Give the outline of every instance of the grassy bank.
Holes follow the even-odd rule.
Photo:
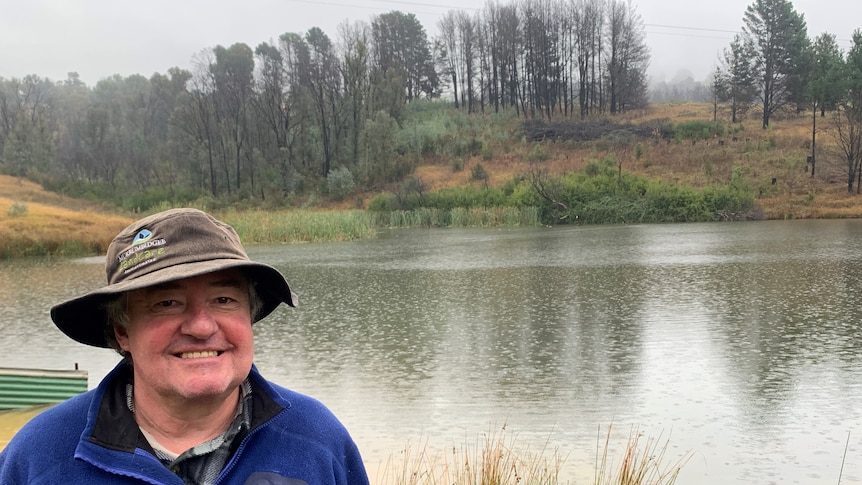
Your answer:
[[[104,254],[112,238],[129,223],[130,219],[120,216],[88,211],[83,212],[35,203],[22,203],[0,197],[0,255],[0,259],[51,255],[68,256]]]
[[[277,244],[355,240],[374,237],[380,229],[415,227],[481,227],[538,225],[538,214],[535,208],[488,208],[472,207],[447,210],[425,209],[379,213],[353,209],[345,210],[321,210],[305,209],[274,211],[254,210],[233,210],[213,211],[214,215],[234,227],[245,244]],[[44,191],[38,185],[15,178],[0,175],[0,194],[9,196],[0,196],[0,259],[40,256],[79,256],[104,254],[110,241],[119,231],[144,214],[113,215],[96,206],[65,200],[55,194]],[[65,208],[58,205],[68,205],[75,208]]]

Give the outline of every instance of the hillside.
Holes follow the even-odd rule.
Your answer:
[[[862,196],[847,191],[847,174],[841,155],[830,133],[832,129],[830,114],[824,119],[818,119],[817,160],[814,178],[808,170],[807,158],[810,154],[811,130],[810,112],[795,116],[776,117],[768,130],[760,129],[760,119],[753,115],[742,123],[742,131],[734,135],[702,141],[682,142],[645,138],[637,139],[626,144],[614,144],[605,140],[577,143],[541,143],[545,161],[534,163],[551,174],[561,174],[582,169],[590,159],[600,159],[613,154],[622,164],[622,170],[668,181],[683,183],[699,187],[728,181],[736,168],[758,192],[757,202],[768,219],[818,218],[849,218],[862,217]],[[473,157],[466,161],[464,170],[454,171],[444,162],[421,165],[414,174],[431,190],[471,183],[471,167],[481,163],[489,175],[489,185],[499,186],[517,175],[531,171],[530,152],[536,149],[534,143],[526,142],[506,153],[498,154],[491,160]],[[620,122],[644,124],[657,120],[669,120],[674,123],[690,121],[712,121],[712,105],[684,103],[656,105],[615,119]],[[729,118],[719,109],[719,120]]]
[[[20,178],[0,175],[0,259],[13,255],[41,255],[47,252],[52,254],[79,253],[90,253],[103,254],[111,240],[118,232],[131,222],[132,218],[119,215],[102,206],[87,201],[69,198],[45,190],[37,184]]]
[[[613,157],[621,164],[622,170],[660,179],[699,187],[726,183],[735,172],[742,175],[758,194],[757,202],[767,219],[806,218],[862,218],[862,196],[847,191],[846,171],[836,144],[830,133],[829,115],[818,122],[816,175],[811,177],[806,160],[810,152],[810,115],[775,117],[770,129],[762,130],[756,117],[743,123],[741,130],[732,135],[704,140],[669,140],[651,137],[627,138],[625,142],[610,141],[607,137],[592,141],[533,142],[519,136],[510,137],[517,141],[497,148],[492,155],[465,157],[462,167],[453,168],[452,160],[445,157],[428,158],[412,174],[428,190],[483,183],[498,187],[537,168],[556,175],[580,170],[591,160]],[[133,214],[121,214],[115,209],[87,201],[74,199],[43,190],[41,186],[20,178],[0,175],[0,256],[53,253],[103,252],[113,236],[133,219]],[[664,104],[616,118],[616,122],[640,125],[656,120],[669,120],[674,123],[712,120],[712,106],[703,104]],[[362,193],[337,203],[325,202],[318,206],[323,209],[353,209],[366,206],[375,193]],[[471,180],[473,168],[480,163],[488,176],[484,183]]]

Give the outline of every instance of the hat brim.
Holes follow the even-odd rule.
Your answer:
[[[104,307],[106,303],[121,293],[181,279],[223,270],[237,268],[242,270],[249,280],[255,283],[255,289],[262,302],[261,308],[253,318],[252,324],[269,315],[279,304],[284,303],[295,308],[297,304],[296,295],[291,291],[287,282],[281,273],[271,266],[246,260],[222,259],[187,263],[176,265],[126,281],[103,287],[76,298],[58,304],[51,308],[50,315],[55,324],[64,334],[81,343],[91,346],[109,348],[105,333],[108,318]]]

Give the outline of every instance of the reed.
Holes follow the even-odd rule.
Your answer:
[[[376,481],[376,485],[560,485],[565,458],[558,448],[552,448],[547,440],[537,452],[517,446],[517,436],[509,435],[505,425],[501,429],[482,434],[473,445],[453,446],[442,451],[430,449],[427,442],[416,450],[409,445],[395,456],[390,457]],[[622,450],[622,455],[618,463],[613,460],[612,442],[613,426],[608,426],[603,446],[601,436],[597,441],[597,450],[594,485],[672,485],[690,455],[686,453],[681,457],[668,463],[667,442],[661,444],[660,439],[644,438],[644,434],[633,428]]]
[[[381,485],[554,485],[559,483],[559,476],[564,460],[557,449],[543,449],[536,453],[516,447],[516,437],[508,436],[505,424],[500,430],[493,430],[478,437],[476,443],[450,447],[442,451],[436,451],[429,448],[427,442],[415,452],[409,445],[395,457],[391,457],[375,483]]]
[[[680,471],[690,457],[689,451],[674,461],[669,462],[666,456],[668,441],[661,442],[661,437],[655,438],[647,437],[645,444],[641,441],[645,435],[635,427],[631,428],[624,448],[619,463],[613,463],[611,456],[611,440],[614,425],[610,424],[607,429],[603,447],[599,448],[598,444],[601,440],[601,431],[597,438],[597,456],[595,485],[671,485],[675,483]]]
[[[540,216],[538,207],[456,207],[449,210],[421,207],[413,210],[399,210],[377,214],[377,225],[393,228],[441,227],[502,227],[535,226],[540,225]]]
[[[271,211],[251,210],[245,211],[229,210],[215,215],[220,219],[234,227],[245,244],[275,244],[305,242],[344,241],[370,238],[376,236],[375,218],[369,212],[357,210],[339,211],[296,210],[286,211]]]

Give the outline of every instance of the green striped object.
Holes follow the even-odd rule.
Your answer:
[[[17,409],[36,405],[60,402],[78,394],[85,392],[88,388],[88,372],[83,370],[56,370],[5,368],[0,368],[0,410]]]

